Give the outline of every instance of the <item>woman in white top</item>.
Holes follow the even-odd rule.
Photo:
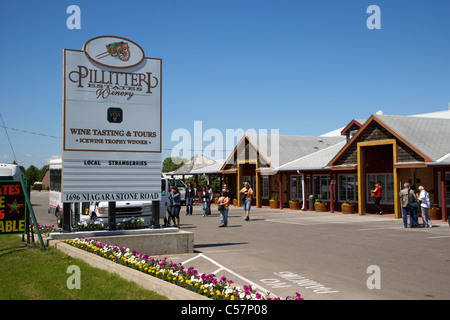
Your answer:
[[[426,192],[423,186],[419,186],[419,190],[420,192],[418,200],[421,201],[421,213],[423,221],[423,227],[432,227],[431,220],[429,216],[430,201],[430,197],[427,191]]]

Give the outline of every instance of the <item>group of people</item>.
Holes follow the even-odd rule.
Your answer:
[[[404,227],[407,228],[407,218],[409,214],[410,220],[409,224],[410,228],[414,228],[418,226],[418,216],[419,206],[423,222],[423,227],[433,227],[429,216],[430,202],[429,194],[423,186],[419,186],[417,193],[411,187],[409,183],[405,183],[403,188],[399,193],[402,209],[402,214]],[[376,214],[382,214],[383,212],[380,203],[382,196],[382,189],[380,183],[376,182],[374,190],[371,190],[371,195],[374,199],[374,203],[377,209]]]
[[[180,228],[180,216],[181,202],[179,189],[175,186],[173,186],[168,196],[168,207],[169,221],[166,219],[166,225],[170,223],[170,218],[173,222],[173,226]],[[225,183],[218,199],[218,209],[220,213],[220,223],[219,227],[228,227],[228,214],[230,202],[229,192]],[[213,192],[209,185],[203,187],[199,196],[202,204],[202,216],[205,217],[211,214],[211,204],[213,197]],[[242,201],[244,205],[245,217],[246,222],[250,220],[249,215],[251,206],[251,202],[253,195],[253,191],[247,181],[244,181],[244,187],[240,191]],[[185,197],[186,201],[186,215],[192,215],[194,198],[196,195],[196,189],[192,187],[191,183],[189,183],[186,189]]]
[[[430,200],[429,193],[425,190],[423,186],[418,187],[419,192],[417,193],[412,190],[409,183],[405,183],[403,188],[399,194],[402,207],[403,219],[403,223],[405,228],[407,228],[407,216],[410,216],[409,222],[410,228],[414,228],[418,226],[418,216],[417,212],[420,205],[420,210],[423,222],[423,227],[432,227],[430,216],[429,218]]]
[[[431,219],[429,215],[430,203],[429,193],[425,190],[423,186],[419,186],[417,194],[411,187],[409,183],[405,183],[404,188],[400,191],[399,195],[402,207],[402,212],[404,227],[407,228],[407,217],[410,217],[409,228],[414,228],[418,226],[418,216],[419,206],[423,222],[423,227],[432,227]],[[168,196],[168,208],[169,218],[171,218],[175,227],[180,227],[180,216],[181,202],[179,189],[174,186]],[[219,227],[228,227],[228,214],[230,202],[229,193],[225,184],[218,200],[218,207],[220,214],[220,223]],[[241,201],[244,207],[246,221],[250,220],[249,216],[253,194],[253,190],[246,180],[244,186],[240,191]],[[209,185],[203,187],[200,195],[202,206],[202,216],[205,217],[211,214],[211,204],[213,197],[213,193]],[[186,215],[192,215],[194,198],[196,195],[196,189],[189,183],[186,189]],[[380,205],[382,194],[382,188],[379,182],[376,182],[374,190],[371,190],[371,195],[374,199],[374,203],[377,209],[376,213],[381,215],[383,211]]]

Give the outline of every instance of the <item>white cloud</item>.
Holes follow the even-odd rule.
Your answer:
[[[47,164],[49,164],[51,160],[57,159],[61,158],[60,155],[53,155],[48,159],[46,159]]]

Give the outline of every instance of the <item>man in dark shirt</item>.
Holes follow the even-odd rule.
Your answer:
[[[186,198],[186,215],[192,215],[193,209],[193,202],[195,195],[195,190],[191,185],[191,183],[188,183],[188,187],[186,189],[185,200]]]

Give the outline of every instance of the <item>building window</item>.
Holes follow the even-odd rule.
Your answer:
[[[267,176],[262,176],[262,193],[261,198],[264,199],[268,199],[269,197],[269,177]]]
[[[329,175],[314,175],[313,178],[313,184],[314,198],[316,198],[320,194],[322,198],[323,201],[329,201],[330,199],[330,180]]]
[[[371,191],[375,189],[375,184],[378,180],[382,188],[382,196],[381,203],[388,204],[394,204],[394,183],[393,174],[385,173],[380,174],[368,174],[367,177],[367,186],[366,184],[367,199],[371,199],[370,195]]]
[[[339,183],[339,201],[342,202],[352,201],[353,202],[358,202],[358,183],[357,176],[355,175],[339,175],[339,179],[338,177]]]
[[[302,183],[301,176],[295,175],[296,176],[291,176],[291,185],[290,192],[291,190],[290,200],[302,200]]]
[[[53,191],[61,192],[61,174],[62,170],[60,169],[50,169],[50,190]]]

